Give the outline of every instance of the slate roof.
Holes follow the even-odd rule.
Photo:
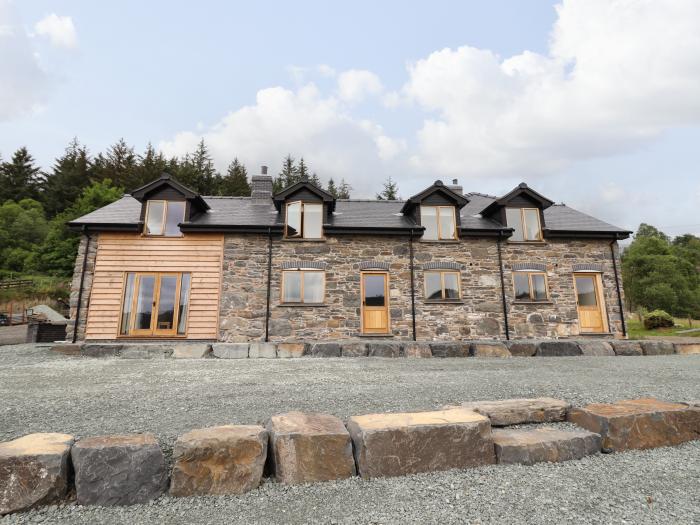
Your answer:
[[[267,203],[256,203],[249,197],[205,197],[204,200],[210,208],[207,212],[196,216],[191,223],[183,223],[184,227],[201,228],[233,227],[282,228],[285,214],[277,212],[272,200]],[[337,200],[335,212],[325,220],[324,228],[353,229],[361,230],[368,229],[405,230],[418,227],[410,218],[400,213],[405,201],[351,200]],[[599,220],[562,204],[556,204],[544,210],[546,231],[617,234],[624,236],[630,232]],[[124,226],[139,227],[141,203],[128,194],[117,201],[68,223],[77,229],[83,225],[97,229]],[[508,229],[494,220],[481,217],[480,212],[494,201],[496,197],[475,193],[465,193],[469,201],[460,211],[462,230],[466,233],[470,231],[489,233]]]

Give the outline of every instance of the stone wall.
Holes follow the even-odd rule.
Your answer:
[[[361,336],[360,285],[360,264],[369,261],[389,264],[390,310],[391,334],[399,340],[411,340],[412,331],[409,242],[407,238],[388,236],[337,236],[320,242],[273,239],[269,337],[271,341],[351,339]],[[414,242],[416,331],[418,340],[446,340],[504,338],[505,332],[496,239],[467,239],[452,243]],[[504,276],[511,337],[571,337],[579,334],[572,270],[574,264],[597,264],[601,266],[608,321],[612,334],[622,333],[609,242],[600,240],[573,241],[567,240],[552,240],[541,244],[519,245],[503,243]],[[220,340],[228,342],[259,341],[265,338],[268,240],[264,235],[231,235],[225,237],[222,297],[220,308]],[[326,285],[325,304],[321,306],[285,306],[280,304],[282,265],[294,261],[326,263]],[[432,304],[424,300],[423,264],[449,261],[460,265],[462,300],[458,303]],[[551,302],[525,304],[513,302],[512,264],[545,263]]]
[[[90,240],[85,271],[85,277],[83,285],[83,293],[81,298],[80,313],[80,318],[77,327],[77,340],[84,340],[89,301],[94,273],[97,250],[97,234],[89,234]],[[66,327],[66,340],[71,341],[76,327],[76,318],[78,306],[78,298],[81,280],[84,256],[87,244],[87,237],[82,235],[79,245],[74,267],[73,277],[71,283],[69,322],[68,320]]]

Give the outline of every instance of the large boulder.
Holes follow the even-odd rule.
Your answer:
[[[503,426],[530,423],[539,423],[565,421],[570,405],[566,401],[546,397],[542,398],[521,398],[493,401],[485,401],[467,402],[460,405],[461,407],[475,411],[489,417],[492,426]]]
[[[367,344],[363,342],[342,342],[341,345],[341,353],[342,357],[368,357],[368,351]]]
[[[406,357],[411,358],[431,358],[432,356],[431,348],[429,343],[417,342],[410,342],[404,344],[404,353]]]
[[[347,426],[353,441],[356,462],[360,475],[365,478],[403,475],[491,464],[496,461],[491,434],[491,428],[488,418],[473,411],[461,408],[455,408],[438,411],[410,413],[376,414],[350,417]]]
[[[248,358],[250,343],[214,343],[212,346],[212,353],[214,357],[222,359],[235,359]]]
[[[674,344],[676,353],[679,354],[685,355],[700,354],[700,343],[693,343],[679,342]]]
[[[176,359],[199,359],[208,357],[212,351],[210,343],[179,343],[174,345],[172,357]]]
[[[305,352],[307,345],[301,342],[290,342],[286,343],[277,343],[277,356],[280,358],[299,358],[303,356]]]
[[[332,415],[315,413],[290,412],[273,416],[267,424],[270,440],[270,457],[275,477],[280,482],[287,484],[295,484],[346,478],[355,475],[355,466],[350,435],[340,419]]]
[[[642,348],[638,341],[620,340],[613,340],[611,343],[613,347],[615,354],[619,356],[642,356]]]
[[[577,343],[573,341],[543,341],[538,343],[536,354],[538,356],[550,357],[571,356],[578,356],[582,354],[581,349]]]
[[[87,357],[118,357],[124,345],[111,343],[87,343],[82,345],[80,351],[82,356]]]
[[[338,343],[313,343],[308,350],[308,355],[312,357],[341,357],[341,345]]]
[[[119,355],[121,358],[128,359],[159,359],[168,358],[173,354],[174,348],[172,345],[134,344],[124,344]]]
[[[75,473],[76,496],[78,504],[107,506],[145,503],[160,496],[166,489],[168,480],[164,456],[153,434],[132,434],[130,435],[114,435],[91,437],[78,441],[73,447],[71,456]]]
[[[460,357],[469,357],[470,345],[469,343],[444,343],[438,342],[436,343],[431,343],[430,346],[432,356],[437,358]]]
[[[602,436],[603,448],[615,451],[631,449],[643,449],[674,445],[700,438],[700,411],[685,404],[666,402],[651,398],[620,401],[612,404],[590,404],[583,408],[574,408],[569,411],[569,420],[578,425]]]
[[[530,465],[540,462],[558,462],[577,459],[599,452],[601,448],[601,435],[584,430],[562,430],[551,428],[536,428],[534,429],[493,429],[493,437],[498,464],[521,464]]]
[[[473,342],[470,346],[470,356],[477,357],[497,357],[501,358],[506,357],[511,357],[511,354],[507,347],[502,343],[498,342]]]
[[[400,343],[390,342],[371,342],[367,343],[368,357],[376,357],[395,358],[403,356],[403,348]]]
[[[69,356],[80,356],[81,354],[82,344],[80,343],[73,344],[69,343],[60,343],[51,347],[50,350],[54,352]]]
[[[28,435],[11,441],[0,443],[0,515],[24,510],[62,498],[67,493],[70,450],[74,440],[72,435],[52,433],[38,433]]]
[[[265,462],[267,456],[268,436],[267,432],[261,425],[228,425],[216,427],[193,430],[179,437],[174,447],[173,456],[174,464],[169,494],[177,496],[241,494],[258,487],[261,481]]]
[[[276,344],[267,342],[255,342],[250,344],[249,351],[249,358],[276,358],[277,356]]]
[[[614,356],[616,355],[611,344],[609,342],[603,341],[590,340],[588,341],[579,341],[578,343],[583,356]]]
[[[675,353],[675,348],[673,343],[668,341],[643,340],[639,342],[643,353],[643,355],[671,355]]]
[[[505,343],[511,355],[515,357],[530,357],[535,355],[537,348],[537,341],[513,340],[515,341],[508,341]]]

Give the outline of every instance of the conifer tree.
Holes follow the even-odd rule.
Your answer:
[[[43,182],[44,177],[40,170],[35,164],[34,158],[28,151],[26,147],[20,147],[13,155],[11,160],[0,165],[0,204],[8,200],[12,200],[18,202],[24,199],[38,199],[40,187]]]
[[[90,184],[91,169],[89,155],[85,146],[81,145],[76,137],[69,143],[62,156],[56,159],[51,173],[47,177],[43,185],[42,198],[47,217],[51,218],[65,209],[79,197],[83,189]]]
[[[341,179],[341,182],[338,188],[338,192],[337,197],[339,199],[350,199],[350,192],[353,188],[343,179]]]
[[[388,177],[384,183],[382,192],[378,193],[375,197],[379,200],[398,200],[398,188],[396,184],[391,177]]]
[[[301,157],[299,162],[295,170],[295,174],[298,180],[305,180],[303,179],[309,180],[309,172],[308,167],[305,163],[303,157]]]
[[[293,157],[289,153],[283,161],[282,168],[278,175],[273,182],[273,189],[274,193],[278,193],[287,187],[297,182],[296,175],[296,169]]]
[[[138,174],[138,186],[144,185],[161,177],[163,173],[170,173],[174,175],[174,172],[169,171],[168,162],[161,152],[157,152],[151,143],[149,142],[144,153],[139,155]]]
[[[332,177],[328,180],[327,190],[325,190],[335,198],[338,198],[338,189]]]
[[[94,160],[93,165],[93,172],[95,180],[101,181],[109,178],[115,186],[125,188],[127,192],[134,190],[142,185],[140,180],[138,167],[139,160],[132,147],[127,144],[123,138],[109,148],[105,154],[100,153]]]
[[[229,164],[226,175],[222,178],[219,189],[220,195],[227,196],[250,196],[251,192],[251,189],[247,179],[247,171],[244,165],[240,163],[238,159],[234,157],[234,160]]]

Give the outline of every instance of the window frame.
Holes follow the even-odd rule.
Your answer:
[[[444,270],[436,269],[434,270],[425,270],[423,273],[423,281],[424,301],[433,303],[439,303],[443,302],[447,303],[452,302],[461,302],[462,300],[461,271],[457,270]],[[441,297],[440,299],[434,299],[428,298],[427,282],[426,275],[430,273],[440,273]],[[445,274],[451,274],[457,274],[458,298],[445,298]]]
[[[140,338],[145,337],[150,339],[165,338],[186,338],[188,334],[193,281],[192,272],[177,272],[167,271],[163,272],[153,271],[123,271],[121,302],[119,312],[119,322],[117,328],[117,338]],[[160,304],[160,285],[161,277],[177,276],[172,328],[168,330],[157,328],[157,322],[154,328],[154,318],[156,321]],[[141,280],[145,276],[154,276],[153,300],[155,304],[151,306],[151,324],[149,329],[135,329],[136,311]],[[180,317],[179,308],[182,292],[183,279],[184,275],[189,275],[187,295],[184,311],[185,324],[183,333],[179,333]],[[122,332],[122,326],[128,282],[130,274],[133,274],[133,287],[129,305],[130,310],[128,325],[125,333]]]
[[[512,272],[513,297],[513,301],[517,303],[544,303],[551,302],[547,272],[539,270],[516,270]],[[517,299],[516,276],[519,274],[526,274],[528,277],[529,299]],[[532,280],[532,275],[542,275],[544,279],[545,292],[546,296],[544,299],[534,299],[534,290]]]
[[[323,202],[315,201],[296,200],[285,202],[285,212],[284,235],[285,240],[321,240],[325,239],[325,235],[323,222],[325,206]],[[318,237],[306,237],[305,232],[304,218],[305,214],[305,206],[308,205],[316,205],[321,207],[321,235]],[[301,205],[300,220],[300,229],[301,227],[300,235],[296,236],[288,236],[288,210],[289,206],[298,203]]]
[[[286,269],[282,271],[280,286],[280,305],[289,306],[310,306],[325,305],[326,279],[326,270],[307,268],[305,269]],[[304,273],[318,273],[322,274],[322,302],[304,302]],[[296,273],[300,274],[300,301],[285,301],[285,278],[288,273]]]
[[[532,243],[539,242],[543,242],[543,237],[540,213],[540,208],[524,207],[506,207],[506,209],[512,209],[519,210],[520,218],[520,224],[523,234],[523,240],[517,240],[511,238],[513,237],[508,238],[508,242]],[[536,239],[529,239],[525,238],[527,234],[527,222],[525,218],[525,211],[535,211],[537,219],[537,228],[538,234]],[[506,225],[510,227],[511,225],[507,223],[507,218],[506,219]],[[507,212],[505,212],[507,217]]]
[[[457,207],[450,205],[426,205],[420,204],[421,224],[423,227],[423,208],[433,208],[437,211],[435,215],[437,223],[437,238],[433,239],[425,238],[421,240],[430,241],[453,241],[458,240],[457,215]],[[443,237],[440,216],[440,209],[447,209],[451,210],[452,220],[454,235],[451,237]]]
[[[184,235],[182,231],[178,229],[180,234],[174,235],[166,235],[166,230],[168,211],[169,200],[161,199],[149,199],[146,203],[146,209],[144,217],[144,222],[143,235],[149,237],[183,237]],[[160,233],[148,233],[147,229],[150,206],[152,202],[156,202],[163,203],[163,209],[160,226]],[[184,202],[182,220],[178,222],[184,222],[187,211],[187,201],[171,201],[173,202]]]

